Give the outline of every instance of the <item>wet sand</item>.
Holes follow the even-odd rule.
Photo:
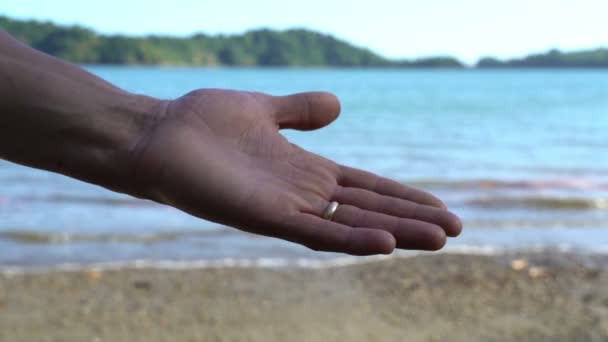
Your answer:
[[[311,341],[604,341],[608,340],[608,271],[596,267],[604,262],[567,254],[547,253],[512,256],[425,255],[409,258],[398,258],[356,265],[319,269],[269,269],[239,268],[178,270],[128,269],[113,271],[82,271],[0,275],[0,341]]]

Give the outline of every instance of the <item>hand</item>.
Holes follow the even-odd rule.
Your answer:
[[[443,203],[431,195],[365,172],[342,166],[294,146],[278,133],[279,128],[309,130],[325,126],[335,119],[339,111],[339,103],[332,94],[311,93],[280,97],[255,93],[215,90],[198,90],[173,101],[163,101],[126,92],[78,67],[35,51],[0,31],[0,78],[8,81],[0,83],[0,157],[21,164],[55,172],[118,191],[168,204],[196,216],[251,232],[280,238],[302,244],[316,250],[333,251],[360,255],[392,252],[395,247],[436,250],[443,246],[447,236],[457,236],[462,226],[457,217],[445,210]],[[331,200],[340,204],[331,222],[320,217]]]
[[[136,180],[145,197],[173,206],[195,216],[255,233],[279,238],[301,244],[314,250],[340,252],[356,255],[389,254],[394,248],[436,250],[444,246],[447,236],[457,236],[461,230],[460,220],[447,210],[440,200],[427,193],[369,173],[340,165],[291,144],[279,133],[279,129],[313,130],[327,125],[337,117],[341,107],[335,96],[327,93],[307,93],[278,97],[257,93],[222,90],[197,90],[173,101],[166,102],[163,111],[156,116],[157,123],[142,136],[133,152]],[[320,217],[331,200],[341,203],[330,222]]]

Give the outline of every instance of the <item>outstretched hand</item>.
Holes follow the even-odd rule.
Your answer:
[[[397,248],[408,249],[437,250],[444,246],[447,236],[457,236],[461,230],[460,220],[438,199],[430,194],[366,172],[340,165],[291,144],[279,133],[279,129],[313,130],[325,126],[336,119],[341,107],[336,97],[327,93],[307,93],[278,97],[257,93],[222,90],[198,90],[172,101],[165,102],[155,119],[156,123],[141,136],[133,151],[134,171],[139,195],[178,208],[195,216],[258,234],[275,237],[301,244],[314,250],[340,252],[357,255],[386,254]],[[321,217],[331,200],[340,204],[331,221]]]
[[[327,93],[307,93],[278,97],[257,93],[220,90],[198,90],[172,101],[164,101],[126,92],[78,67],[31,49],[0,30],[0,78],[7,81],[0,83],[0,158],[25,165],[55,172],[114,190],[168,204],[196,216],[251,232],[292,241],[316,250],[340,252],[359,255],[390,253],[395,248],[437,250],[445,244],[446,236],[457,236],[462,228],[459,219],[448,211],[441,201],[429,194],[372,174],[340,165],[291,144],[279,133],[279,129],[313,130],[327,125],[337,117],[341,107],[335,96]],[[323,213],[332,200],[340,203],[331,220],[323,219]]]

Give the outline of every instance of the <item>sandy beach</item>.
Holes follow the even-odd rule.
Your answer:
[[[0,341],[11,341],[415,341],[606,341],[608,335],[608,273],[597,266],[603,261],[566,254],[544,254],[481,256],[443,254],[391,259],[348,266],[314,269],[217,268],[184,270],[130,269],[107,271],[91,270],[4,275],[0,276]]]

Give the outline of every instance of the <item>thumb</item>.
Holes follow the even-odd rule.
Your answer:
[[[280,129],[290,128],[300,130],[312,130],[324,127],[336,119],[340,111],[340,104],[338,99],[335,95],[325,92],[308,92],[306,93],[301,93],[285,96],[279,96],[273,97],[273,102],[275,107],[274,118]]]

